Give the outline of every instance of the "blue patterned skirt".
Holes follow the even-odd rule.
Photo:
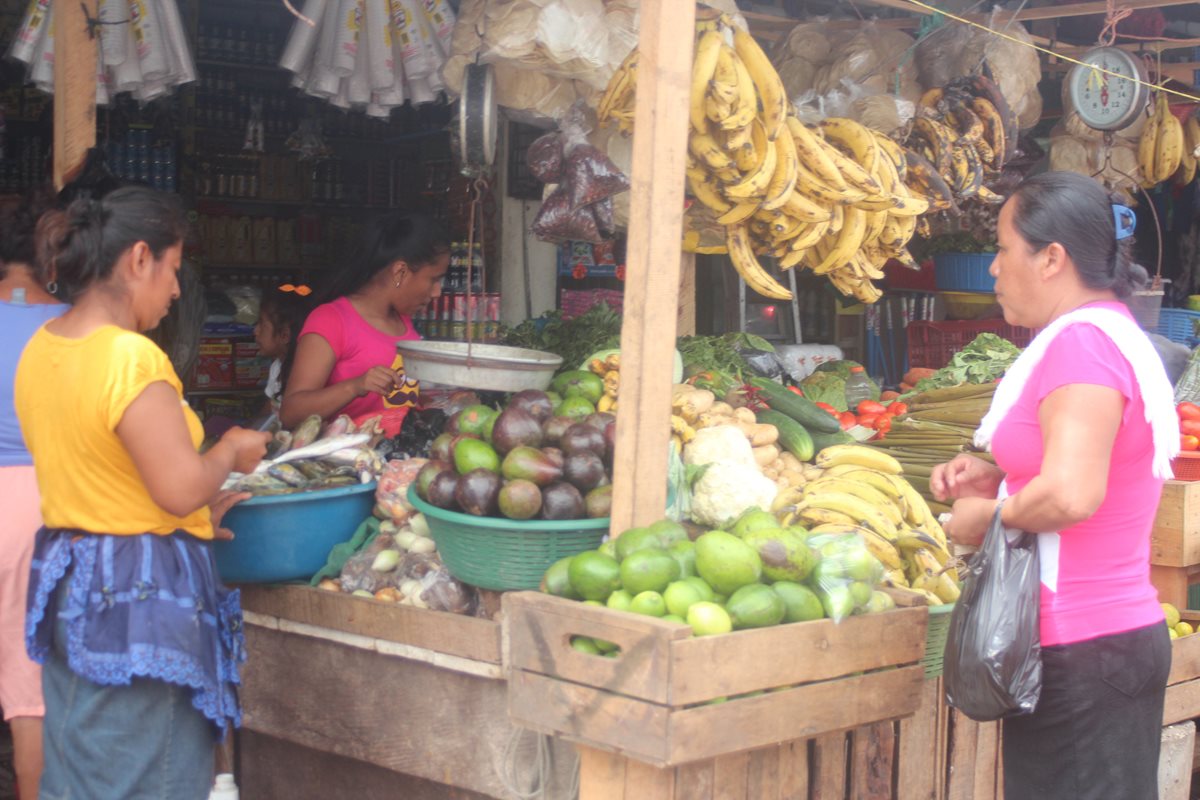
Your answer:
[[[42,528],[37,534],[30,578],[26,622],[26,644],[31,659],[44,664],[53,646],[56,621],[61,620],[68,636],[63,646],[71,671],[98,685],[129,685],[133,677],[156,679],[192,689],[192,704],[212,723],[216,736],[222,735],[227,724],[241,725],[238,666],[246,657],[239,592],[221,586],[210,545],[182,531],[169,535],[98,535],[70,530]],[[65,575],[70,583],[63,593],[56,591]]]

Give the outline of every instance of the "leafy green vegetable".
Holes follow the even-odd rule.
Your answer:
[[[528,320],[515,327],[505,330],[501,340],[503,344],[516,347],[521,347],[553,353],[564,358],[560,371],[573,370],[588,356],[597,350],[620,347],[621,317],[605,303],[599,303],[579,316],[571,319],[563,319],[561,311],[551,311],[534,320]]]
[[[919,381],[914,389],[917,393],[937,388],[955,386],[965,383],[983,384],[992,382],[1002,377],[1022,351],[1013,344],[993,333],[981,333],[969,344],[953,356],[949,363],[929,378]]]
[[[844,377],[831,370],[822,370],[818,369],[803,379],[799,385],[805,397],[815,403],[824,402],[840,411],[849,410],[845,393],[845,382]]]
[[[685,368],[693,367],[720,372],[740,380],[750,368],[738,349],[749,349],[767,352],[774,352],[774,347],[766,340],[751,334],[736,332],[717,336],[690,336],[680,337],[677,342],[677,347],[683,357]]]

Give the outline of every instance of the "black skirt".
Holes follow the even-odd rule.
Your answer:
[[[1169,632],[1163,622],[1144,628],[1087,641],[1043,648],[1043,686],[1035,713],[1003,721],[1004,792],[1006,800],[1157,800],[1157,779],[1165,690],[1171,659]]]

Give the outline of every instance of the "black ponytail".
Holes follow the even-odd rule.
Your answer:
[[[449,252],[449,242],[441,226],[433,218],[420,214],[392,213],[375,217],[368,222],[362,241],[350,263],[344,266],[334,266],[328,279],[317,293],[317,304],[332,301],[357,292],[369,283],[381,271],[398,261],[404,261],[415,271],[432,263],[439,257]]]
[[[155,258],[160,258],[167,249],[181,242],[187,230],[186,218],[178,199],[174,196],[145,187],[131,186],[115,190],[98,200],[83,198],[74,200],[66,210],[65,222],[57,233],[57,240],[51,244],[57,281],[65,287],[72,302],[90,288],[108,279],[121,256],[138,242],[145,242]]]
[[[1013,224],[1020,235],[1037,253],[1056,241],[1064,248],[1072,260],[1083,283],[1091,289],[1111,290],[1120,298],[1127,297],[1149,283],[1146,269],[1133,262],[1131,255],[1132,236],[1118,240],[1113,205],[1122,202],[1118,196],[1109,194],[1098,181],[1077,173],[1062,171],[1051,171],[1032,176],[1021,183],[1013,195],[1014,203]]]

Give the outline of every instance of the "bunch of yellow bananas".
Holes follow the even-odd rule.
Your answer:
[[[592,359],[588,366],[588,370],[603,380],[603,393],[597,402],[596,407],[598,412],[616,413],[618,401],[620,378],[620,353],[612,353],[603,359]]]
[[[725,231],[725,247],[736,270],[751,288],[765,297],[792,300],[792,293],[764,269],[759,256],[772,256],[782,270],[801,265],[829,278],[837,289],[864,302],[876,302],[882,293],[871,281],[883,277],[882,267],[891,257],[912,263],[906,247],[915,230],[918,216],[929,209],[929,200],[914,193],[905,181],[909,164],[898,144],[850,119],[831,118],[812,128],[795,117],[778,73],[755,39],[722,17],[702,19],[698,25],[689,107],[688,192]],[[601,123],[615,122],[624,131],[631,120],[637,57],[633,54],[614,76],[597,107]],[[697,249],[695,235],[685,238],[684,249]]]
[[[888,454],[859,445],[838,445],[823,449],[815,459],[821,474],[798,488],[785,490],[775,504],[782,523],[806,525],[812,535],[832,533],[858,533],[885,570],[887,583],[893,587],[912,589],[934,605],[954,602],[959,596],[958,578],[944,532],[924,500],[902,476],[902,466]]]
[[[996,176],[1016,152],[1017,120],[996,84],[982,74],[953,80],[945,86],[929,90],[921,98],[907,143],[913,178],[909,185],[917,193],[928,198],[935,210],[955,210],[958,202],[971,197],[987,203],[1002,203],[1004,198],[985,186],[986,179]]]
[[[1186,123],[1181,123],[1170,110],[1166,94],[1159,91],[1151,117],[1146,121],[1138,146],[1138,161],[1143,187],[1148,188],[1174,177],[1181,184],[1190,183],[1196,172],[1195,148],[1200,144],[1200,127],[1192,116],[1188,116]]]

